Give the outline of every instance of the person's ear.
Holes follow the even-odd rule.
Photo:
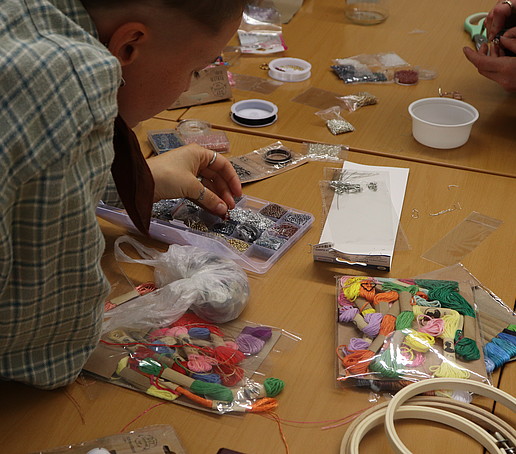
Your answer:
[[[128,65],[134,62],[140,54],[142,45],[147,41],[148,35],[148,27],[142,23],[136,22],[130,22],[122,25],[115,30],[112,35],[107,46],[109,50],[119,61],[122,67]]]

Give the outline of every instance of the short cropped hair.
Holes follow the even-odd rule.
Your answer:
[[[154,6],[162,6],[171,8],[181,12],[191,19],[199,23],[214,32],[220,31],[227,21],[232,20],[241,15],[249,0],[146,0],[142,3],[142,0],[80,0],[85,8],[106,8],[122,6],[128,6],[132,4],[137,4],[141,5],[145,1]]]

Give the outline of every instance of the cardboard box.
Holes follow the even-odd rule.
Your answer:
[[[201,70],[198,77],[193,77],[191,83],[189,90],[185,91],[172,105],[169,109],[174,109],[204,104],[231,98],[232,94],[230,85],[228,80],[227,69],[225,66],[214,66]]]

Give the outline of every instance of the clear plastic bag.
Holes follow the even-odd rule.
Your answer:
[[[256,5],[247,5],[244,12],[243,17],[238,33],[242,53],[265,54],[283,52],[286,48],[282,34],[281,18],[278,10],[273,7],[263,7]]]
[[[466,378],[483,382],[489,382],[484,362],[480,332],[475,311],[472,306],[473,296],[471,287],[452,281],[443,280],[383,278],[345,275],[337,276],[336,299],[337,328],[336,333],[337,357],[337,380],[342,383],[379,390],[396,391],[412,382],[435,377],[447,377]]]
[[[284,381],[271,377],[264,378],[266,368],[263,364],[271,353],[276,351],[279,340],[296,340],[295,336],[273,327],[238,321],[222,324],[211,323],[188,311],[175,322],[168,324],[158,323],[154,324],[136,319],[123,326],[104,332],[99,344],[84,367],[86,372],[115,385],[129,388],[158,398],[194,408],[223,414],[229,412],[260,412],[273,410],[279,404],[275,398],[283,390]]]
[[[367,92],[357,92],[359,93],[344,96],[337,98],[341,100],[345,107],[348,111],[353,112],[357,110],[362,107],[370,105],[374,105],[378,103],[378,98],[375,96]]]
[[[249,285],[246,273],[233,261],[192,246],[170,245],[168,250],[163,253],[143,245],[129,236],[122,236],[115,241],[115,255],[118,261],[143,264],[154,267],[157,290],[138,297],[109,312],[103,326],[103,333],[121,326],[146,326],[160,323],[165,325],[174,322],[189,309],[207,320],[220,323],[229,321],[238,317],[247,303],[249,295]],[[134,259],[125,254],[121,247],[123,243],[131,244],[144,259]]]
[[[337,76],[347,84],[360,83],[386,83],[394,81],[394,75],[396,71],[410,68],[409,64],[394,52],[371,54],[362,54],[341,59],[334,59],[331,67]]]
[[[348,155],[349,147],[345,145],[340,144],[310,143],[304,142],[302,145],[302,151],[306,159],[310,161],[337,162],[341,162],[346,160]]]
[[[341,109],[339,106],[334,106],[314,113],[325,122],[328,129],[334,135],[338,135],[343,133],[352,132],[355,130],[354,126],[346,120],[340,115]]]
[[[230,158],[230,161],[239,177],[241,183],[246,183],[261,180],[292,169],[309,161],[304,155],[295,152],[278,141],[264,147],[253,151],[244,155]]]

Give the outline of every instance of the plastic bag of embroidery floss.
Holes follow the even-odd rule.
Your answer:
[[[187,454],[173,428],[168,425],[152,425],[154,426],[143,427],[127,433],[121,433],[75,444],[38,452],[32,454],[114,454],[133,454],[139,451],[135,451],[135,447],[141,446],[143,451],[147,454],[162,454],[166,453]]]
[[[349,148],[348,146],[340,144],[312,143],[304,142],[302,145],[302,152],[308,161],[337,162],[335,163],[342,162],[347,159]]]
[[[336,277],[336,307],[337,381],[343,384],[380,390],[396,391],[410,383],[428,378],[443,377],[466,378],[483,382],[489,382],[484,362],[480,333],[474,308],[472,290],[469,285],[445,280],[379,278],[375,277],[342,275]]]
[[[131,237],[123,236],[115,241],[115,255],[118,261],[142,264],[154,267],[156,290],[138,297],[109,312],[103,326],[103,331],[111,330],[117,327],[127,325],[130,321],[134,327],[136,322],[145,325],[161,323],[166,324],[174,322],[189,309],[208,320],[220,323],[229,321],[238,317],[247,303],[249,295],[249,286],[246,273],[233,261],[193,246],[170,245],[168,250],[163,253],[151,248],[146,247]],[[132,259],[122,249],[121,244],[130,244],[143,259]]]
[[[483,345],[483,349],[487,372],[490,373],[510,361],[516,360],[516,312],[512,309],[499,297],[492,291],[486,287],[461,264],[457,263],[453,265],[420,275],[416,279],[442,279],[446,278],[468,283],[472,288],[480,326]]]
[[[241,183],[246,183],[264,179],[292,169],[308,162],[305,156],[296,152],[279,141],[277,141],[265,147],[255,150],[247,154],[230,158],[230,161],[240,179]]]
[[[345,133],[352,132],[355,130],[354,126],[346,120],[340,115],[342,109],[338,106],[333,106],[329,108],[314,113],[324,121],[328,129],[333,135],[337,135]]]
[[[285,333],[280,329],[246,322],[235,321],[227,324],[216,324],[205,320],[188,311],[176,321],[165,325],[161,323],[154,325],[135,320],[127,325],[104,332],[98,345],[85,367],[86,371],[116,385],[130,388],[159,398],[199,409],[221,413],[232,412],[252,412],[269,411],[277,406],[276,398],[284,388],[284,381],[266,376],[260,368]]]

